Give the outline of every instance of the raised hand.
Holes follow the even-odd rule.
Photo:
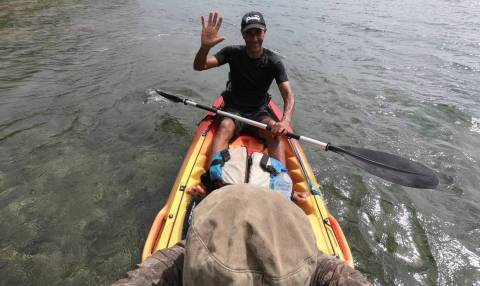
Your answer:
[[[207,26],[205,23],[205,19],[204,16],[201,16],[202,30],[201,40],[201,44],[203,47],[210,48],[214,46],[225,39],[222,37],[218,36],[218,32],[221,26],[223,19],[217,12],[214,13],[210,12],[209,14]]]

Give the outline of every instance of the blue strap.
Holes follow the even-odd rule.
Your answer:
[[[271,165],[273,168],[278,174],[282,172],[286,172],[288,171],[286,167],[283,164],[283,163],[278,160],[274,159],[275,158],[270,158],[271,160]]]
[[[222,167],[224,164],[223,158],[221,152],[218,152],[214,154],[213,158],[209,171],[211,181],[221,180],[223,181],[222,171]]]

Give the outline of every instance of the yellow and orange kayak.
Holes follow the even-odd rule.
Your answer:
[[[153,223],[144,246],[142,257],[142,261],[157,251],[174,245],[181,240],[184,234],[184,222],[187,216],[188,208],[192,198],[186,191],[189,187],[199,184],[201,175],[206,172],[209,166],[208,156],[213,138],[215,134],[215,115],[209,112],[199,125],[166,203],[157,215]],[[342,230],[336,220],[327,210],[312,170],[300,145],[297,140],[284,138],[288,142],[286,150],[286,164],[293,182],[294,191],[307,193],[307,201],[298,205],[308,217],[316,236],[317,246],[320,251],[339,258],[345,261],[353,268],[353,261],[350,249]],[[229,146],[246,146],[249,152],[267,152],[266,147],[254,137],[242,134]],[[274,102],[270,101],[268,106],[277,118],[281,118],[283,114]],[[213,105],[218,108],[223,105],[223,99],[219,98]]]

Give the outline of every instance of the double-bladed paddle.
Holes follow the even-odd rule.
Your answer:
[[[357,166],[374,175],[394,183],[408,187],[419,188],[433,188],[439,184],[438,178],[432,170],[424,165],[402,157],[384,152],[355,147],[345,146],[334,146],[329,143],[325,143],[305,136],[298,135],[294,133],[288,132],[286,136],[303,142],[307,142],[321,147],[326,151],[332,151],[343,156]],[[182,98],[176,95],[171,94],[158,90],[154,90],[161,96],[175,102],[193,106],[208,111],[263,129],[270,130],[271,126],[233,114],[226,112],[216,108],[199,104],[189,99]]]

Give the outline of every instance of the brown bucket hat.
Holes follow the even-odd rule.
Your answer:
[[[217,190],[206,197],[193,212],[192,224],[189,229],[187,237],[185,258],[183,270],[183,285],[197,285],[201,286],[220,285],[309,285],[312,274],[316,267],[318,253],[315,236],[307,217],[299,207],[276,192],[253,185],[243,184],[228,186]]]

